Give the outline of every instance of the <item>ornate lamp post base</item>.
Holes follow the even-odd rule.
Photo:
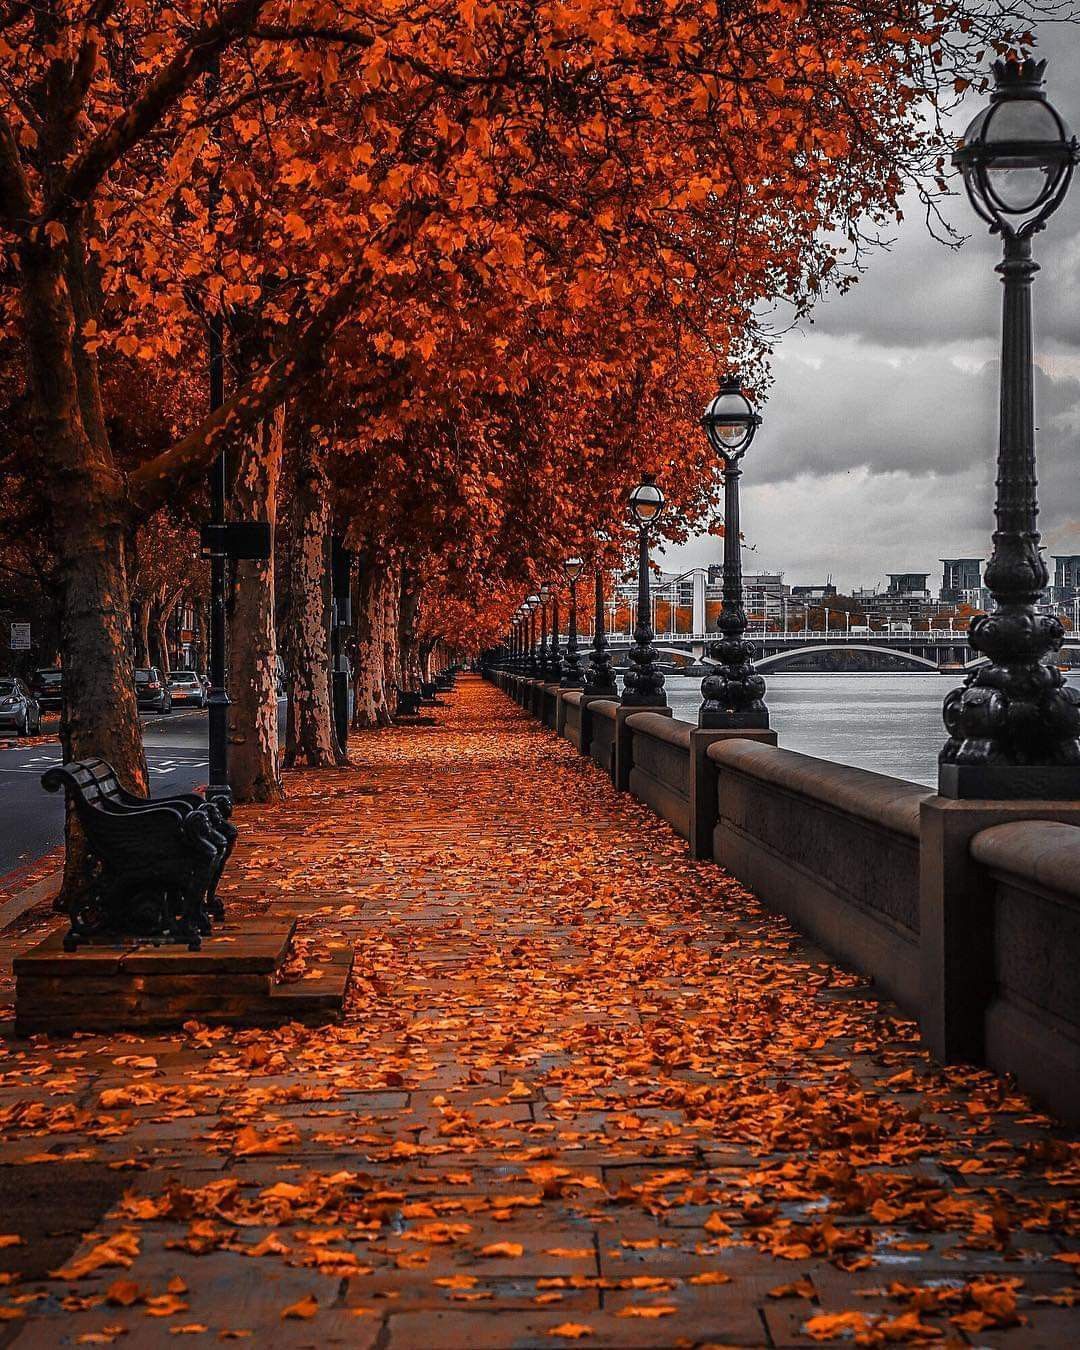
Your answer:
[[[605,631],[603,572],[602,567],[597,567],[594,574],[594,634],[590,652],[589,663],[584,673],[585,693],[590,696],[606,698],[618,698],[618,692],[610,656],[610,650]]]
[[[995,764],[979,765],[940,763],[938,791],[940,796],[954,799],[1080,801],[1080,766],[1066,765],[1048,766]]]

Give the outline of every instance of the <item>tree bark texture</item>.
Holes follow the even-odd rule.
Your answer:
[[[328,630],[330,605],[328,480],[321,451],[301,432],[302,441],[297,455],[292,502],[292,533],[290,553],[290,604],[287,643],[289,674],[289,706],[286,766],[303,765],[319,768],[332,767],[337,760],[330,702]]]
[[[398,642],[401,670],[402,688],[416,692],[422,677],[418,631],[420,611],[421,590],[417,576],[406,566],[401,569],[398,634]]]
[[[374,552],[365,550],[359,554],[359,574],[357,586],[356,623],[356,641],[353,666],[354,700],[353,729],[361,729],[388,726],[393,721],[387,704],[386,641],[387,590],[390,584],[389,572],[385,560],[376,556]]]
[[[29,359],[30,380],[44,479],[49,485],[49,501],[60,603],[60,643],[63,663],[65,708],[60,726],[64,760],[99,756],[109,761],[128,790],[146,794],[147,772],[135,699],[124,521],[124,484],[106,441],[95,362],[83,352],[63,249],[42,243],[24,248],[21,299]],[[85,851],[73,814],[69,813],[63,895],[68,898],[81,888],[85,874]]]
[[[229,717],[229,768],[234,797],[238,802],[268,802],[281,798],[277,702],[277,654],[274,599],[274,557],[265,560],[237,560],[235,567],[230,626]],[[267,518],[273,527],[282,449],[284,409],[280,407],[252,433],[240,439],[230,503],[237,519]]]

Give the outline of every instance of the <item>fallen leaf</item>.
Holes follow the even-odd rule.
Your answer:
[[[849,1339],[854,1335],[858,1336],[866,1332],[870,1325],[869,1318],[864,1314],[854,1311],[835,1313],[820,1313],[811,1318],[803,1325],[802,1330],[813,1339],[823,1341],[838,1339]]]
[[[166,1293],[158,1296],[146,1297],[143,1302],[146,1315],[156,1317],[169,1317],[187,1309],[189,1305],[183,1298],[171,1293]]]
[[[524,1249],[521,1244],[512,1242],[499,1242],[482,1247],[478,1255],[487,1258],[517,1258],[523,1254]]]
[[[298,1319],[307,1320],[312,1318],[319,1312],[319,1304],[314,1295],[308,1294],[293,1304],[283,1309],[281,1315],[281,1319]]]
[[[111,1284],[106,1291],[105,1298],[108,1303],[118,1306],[128,1307],[141,1300],[143,1293],[138,1284],[132,1280],[118,1279]]]
[[[96,1245],[83,1255],[74,1259],[65,1266],[49,1273],[55,1278],[66,1280],[78,1280],[103,1268],[115,1266],[130,1267],[140,1250],[140,1240],[134,1232],[123,1230],[108,1239]]]
[[[768,1297],[778,1299],[796,1297],[818,1302],[819,1298],[817,1290],[811,1280],[807,1278],[801,1278],[793,1282],[782,1284],[768,1290]]]

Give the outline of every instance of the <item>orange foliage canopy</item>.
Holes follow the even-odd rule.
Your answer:
[[[6,304],[25,336],[31,387],[52,423],[48,467],[110,473],[108,437],[101,429],[97,361],[115,356],[172,367],[190,392],[173,445],[133,469],[114,507],[144,515],[196,481],[219,445],[319,370],[338,482],[366,539],[413,548],[454,593],[517,591],[619,514],[624,491],[645,467],[663,473],[677,533],[704,520],[717,473],[697,445],[693,419],[719,367],[733,362],[760,384],[764,336],[755,319],[764,300],[802,313],[827,284],[846,285],[865,227],[889,220],[906,177],[938,151],[917,120],[926,97],[968,78],[982,37],[1001,47],[1007,36],[973,6],[853,6],[845,0],[742,0],[722,7],[711,0],[584,0],[494,4],[440,0],[418,9],[383,0],[357,11],[321,0],[231,0],[221,6],[72,0],[49,7],[15,5],[0,39],[0,216],[8,258]],[[232,332],[230,402],[217,418],[202,417],[197,379],[208,314],[223,312]]]

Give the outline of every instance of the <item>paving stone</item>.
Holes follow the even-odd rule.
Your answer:
[[[707,863],[691,863],[667,826],[495,692],[464,679],[434,728],[400,727],[352,743],[357,768],[292,774],[285,803],[236,810],[241,836],[223,888],[231,915],[265,932],[299,914],[297,942],[314,970],[356,950],[355,981],[337,1026],[104,1035],[4,1043],[0,1072],[0,1225],[27,1243],[0,1249],[0,1268],[23,1273],[26,1317],[0,1326],[0,1345],[62,1347],[108,1323],[131,1326],[119,1345],[172,1345],[171,1325],[207,1325],[192,1343],[216,1342],[221,1329],[250,1329],[254,1346],[453,1350],[545,1346],[812,1345],[802,1326],[817,1309],[896,1315],[904,1303],[886,1292],[892,1283],[955,1287],[967,1279],[1020,1279],[1019,1310],[1029,1324],[968,1338],[992,1348],[1080,1345],[1076,1310],[1038,1302],[1076,1280],[1058,1256],[1076,1246],[1076,1142],[989,1074],[934,1066],[906,1020]],[[128,1277],[158,1293],[179,1274],[189,1308],[158,1320],[135,1308],[61,1309],[66,1293],[93,1298]],[[139,1238],[131,1268],[107,1267],[71,1284],[48,1273],[122,1228]],[[812,1278],[819,1302],[769,1296],[800,1277]],[[280,1318],[283,1308],[310,1293],[319,1301],[312,1320]],[[105,1111],[101,1093],[128,1088],[133,1104]],[[565,1322],[592,1328],[580,1341],[550,1334]],[[871,1263],[852,1273],[839,1268],[846,1254]]]

